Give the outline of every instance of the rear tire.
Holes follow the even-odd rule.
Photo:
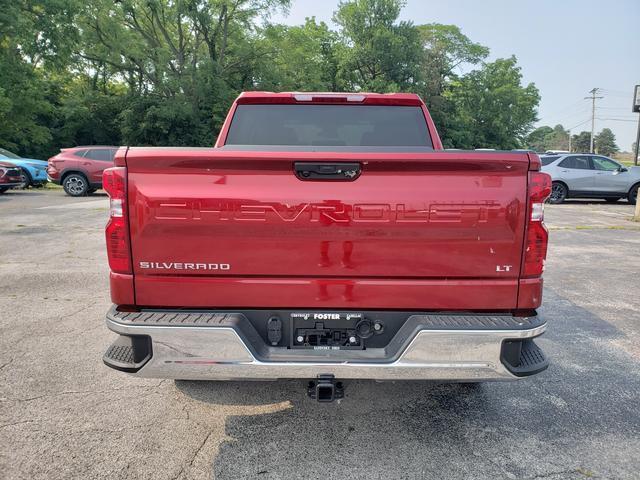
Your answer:
[[[604,200],[608,203],[614,203],[619,202],[617,201],[621,198],[605,198]]]
[[[78,174],[72,173],[65,177],[63,184],[63,188],[67,194],[73,197],[79,197],[87,195],[89,187],[87,179],[82,174]]]
[[[9,188],[7,187],[0,187],[0,194],[4,194]]]
[[[566,186],[562,183],[558,182],[552,182],[552,191],[548,201],[551,204],[559,204],[563,202],[566,198],[568,194],[568,190]]]
[[[637,201],[638,193],[639,187],[640,189],[640,184],[638,184],[631,188],[631,189],[628,195],[628,202],[631,204],[635,205]]]

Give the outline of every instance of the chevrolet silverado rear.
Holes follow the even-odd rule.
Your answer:
[[[143,377],[186,379],[259,379],[298,378],[315,379],[309,392],[320,400],[330,400],[341,394],[339,379],[428,379],[472,382],[515,379],[543,371],[549,363],[533,339],[543,333],[547,324],[536,312],[542,298],[542,277],[548,237],[543,221],[543,204],[550,191],[550,178],[540,171],[539,157],[529,152],[445,151],[421,98],[408,94],[314,94],[249,92],[235,100],[214,148],[120,148],[114,168],[104,171],[104,186],[111,198],[110,219],[106,229],[113,306],[107,315],[107,326],[119,336],[103,357],[108,366]]]

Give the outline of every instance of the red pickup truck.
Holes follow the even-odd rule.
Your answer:
[[[545,332],[546,321],[535,313],[542,301],[542,279],[548,236],[543,220],[543,206],[552,186],[548,174],[541,173],[538,155],[523,151],[445,151],[426,107],[414,94],[368,94],[247,92],[240,95],[232,106],[214,148],[120,148],[115,157],[115,167],[104,171],[104,187],[110,197],[110,217],[106,232],[113,306],[107,314],[107,327],[119,335],[103,357],[108,366],[142,377],[212,380],[298,378],[310,379],[309,394],[321,401],[331,401],[343,394],[342,379],[424,379],[469,382],[516,379],[543,371],[549,363],[533,339]]]

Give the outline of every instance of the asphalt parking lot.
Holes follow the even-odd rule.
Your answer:
[[[640,479],[640,225],[629,221],[634,208],[626,203],[574,202],[547,208],[547,220],[552,236],[546,276],[543,314],[549,319],[549,330],[539,341],[552,360],[551,368],[536,377],[513,383],[490,383],[477,386],[420,382],[377,383],[365,381],[348,383],[344,401],[322,406],[307,399],[301,381],[222,383],[135,379],[104,367],[100,358],[114,336],[104,327],[104,314],[109,306],[108,269],[102,240],[108,202],[103,194],[74,200],[59,190],[13,191],[0,198],[0,477],[8,479],[105,478],[202,479],[393,478]]]

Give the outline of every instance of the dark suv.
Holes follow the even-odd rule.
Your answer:
[[[112,146],[80,146],[71,148],[61,149],[61,152],[48,160],[47,174],[51,181],[62,186],[67,194],[75,197],[87,195],[102,187],[102,175],[104,170],[113,166],[113,159],[118,147]]]

